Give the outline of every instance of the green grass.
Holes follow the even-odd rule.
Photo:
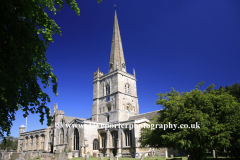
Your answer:
[[[161,157],[152,157],[154,158],[145,157],[144,160],[167,160],[172,158],[165,159],[167,158]],[[140,158],[121,158],[120,156],[120,160],[140,160]],[[85,158],[83,157],[79,158],[73,157],[72,160],[85,160]],[[182,160],[187,160],[187,157],[174,157],[177,158],[182,158]],[[96,158],[90,158],[90,160],[97,160],[101,159],[98,157]],[[109,158],[105,158],[102,160],[109,160]]]

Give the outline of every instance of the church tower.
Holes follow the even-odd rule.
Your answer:
[[[139,114],[139,110],[137,93],[136,82],[135,71],[133,71],[133,75],[128,73],[127,73],[123,50],[120,33],[117,16],[116,9],[115,12],[114,21],[113,34],[111,48],[110,60],[109,67],[109,72],[105,75],[98,70],[94,73],[93,90],[93,94],[92,117],[92,121],[101,122],[115,122],[128,120],[129,117]]]

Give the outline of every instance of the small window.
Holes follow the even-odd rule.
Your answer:
[[[125,93],[128,94],[129,94],[129,84],[125,84]]]
[[[109,122],[109,115],[107,115],[107,122]]]
[[[97,139],[96,138],[93,142],[93,150],[98,150],[99,148],[99,144]]]
[[[106,95],[109,95],[110,93],[110,85],[108,83],[106,86]]]

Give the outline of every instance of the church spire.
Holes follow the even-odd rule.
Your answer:
[[[109,72],[110,72],[117,69],[121,70],[126,72],[126,68],[122,45],[120,33],[118,22],[116,10],[116,7],[115,9],[114,23],[113,32],[112,43],[111,48],[111,52],[109,68]]]

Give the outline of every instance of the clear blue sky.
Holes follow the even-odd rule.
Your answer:
[[[80,16],[78,16],[68,7],[64,5],[63,9],[54,16],[49,12],[50,17],[52,17],[61,28],[62,32],[62,37],[54,36],[54,42],[47,50],[46,56],[48,61],[53,67],[53,72],[58,78],[58,91],[59,95],[57,97],[51,92],[51,88],[44,90],[50,95],[51,101],[49,104],[53,110],[53,104],[58,103],[59,110],[65,110],[65,115],[76,117],[87,118],[91,117],[92,109],[93,73],[99,68],[105,74],[108,72],[113,28],[114,12],[114,4],[117,4],[117,12],[125,59],[128,73],[133,73],[133,67],[136,71],[137,83],[137,92],[139,100],[140,113],[148,112],[161,109],[155,102],[158,98],[156,94],[162,92],[164,93],[169,92],[172,87],[181,92],[192,90],[202,80],[206,82],[204,88],[213,83],[218,88],[222,85],[230,85],[236,82],[240,82],[239,66],[240,54],[240,0],[198,0],[194,1],[186,0],[105,0],[98,5],[97,0],[82,0],[77,2],[80,9]],[[27,131],[46,128],[46,120],[42,126],[39,121],[39,114],[28,115],[28,122]],[[18,137],[19,126],[26,122],[22,115],[23,111],[18,111],[11,132],[14,137]]]

